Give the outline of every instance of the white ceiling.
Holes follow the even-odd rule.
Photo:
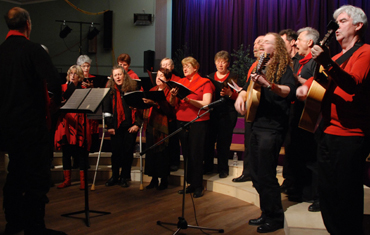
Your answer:
[[[31,4],[40,3],[52,1],[56,1],[54,0],[0,0],[0,1],[7,2],[20,5],[24,5]]]

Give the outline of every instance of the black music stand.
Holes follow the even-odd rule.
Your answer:
[[[84,148],[88,154],[86,136],[87,134],[87,113],[95,113],[98,109],[102,101],[107,94],[110,88],[90,88],[86,89],[76,89],[66,103],[61,109],[62,112],[71,113],[84,113]],[[84,169],[85,187],[84,191],[85,197],[85,209],[80,211],[63,214],[60,216],[69,217],[78,214],[85,213],[85,222],[87,227],[90,227],[90,217],[89,213],[97,213],[103,215],[111,214],[110,212],[106,212],[91,210],[89,210],[88,189],[88,175],[87,171],[88,165],[88,155],[86,153],[84,161]]]
[[[184,172],[183,188],[182,209],[182,213],[181,217],[178,217],[178,223],[173,223],[157,221],[157,225],[170,225],[177,226],[178,229],[177,229],[173,235],[175,235],[179,233],[181,229],[193,228],[195,229],[206,230],[217,231],[220,233],[224,233],[224,229],[216,229],[204,227],[189,225],[185,219],[184,214],[185,205],[186,185],[187,179],[187,175],[188,157],[185,161]],[[211,108],[202,114],[197,116],[196,118],[189,122],[184,124],[175,131],[170,134],[161,140],[151,146],[142,152],[140,152],[140,156],[144,154],[148,151],[154,148],[167,139],[180,132],[181,130],[189,128],[190,125],[203,116],[213,110],[213,108]]]

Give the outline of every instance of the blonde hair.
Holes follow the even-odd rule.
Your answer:
[[[183,66],[187,64],[191,64],[193,68],[196,68],[194,69],[198,70],[200,66],[197,60],[190,56],[185,58],[184,58],[181,62]]]
[[[112,92],[113,92],[115,88],[115,84],[116,84],[113,77],[113,71],[119,69],[123,72],[124,76],[123,83],[121,89],[121,91],[126,92],[137,90],[137,82],[132,79],[128,74],[125,69],[121,66],[113,66],[112,71],[112,75],[110,76],[113,78],[108,81],[108,87],[112,88]]]
[[[275,50],[274,55],[271,60],[271,61],[267,67],[267,71],[266,76],[267,80],[271,82],[278,82],[283,75],[286,71],[287,66],[291,66],[291,58],[287,51],[285,44],[283,40],[279,34],[275,33],[268,33],[265,35],[273,35],[275,38],[275,45],[274,43]]]
[[[82,82],[84,78],[83,71],[79,65],[73,65],[68,69],[66,78],[68,82],[70,81],[69,78],[69,76],[72,71],[72,70],[76,70],[76,71],[78,75],[78,82]]]

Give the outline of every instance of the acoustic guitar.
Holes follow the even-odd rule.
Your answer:
[[[247,110],[245,117],[247,122],[253,122],[255,118],[257,109],[260,102],[261,91],[261,87],[259,86],[255,86],[255,82],[251,80],[247,90],[246,108]],[[263,69],[264,69],[267,62],[268,62],[270,58],[270,54],[263,53],[260,57],[254,73],[261,74]]]
[[[310,88],[307,95],[305,106],[302,113],[298,126],[303,129],[313,133],[315,132],[321,120],[321,103],[324,97],[326,90],[327,85],[328,86],[329,82],[328,77],[325,72],[322,66],[316,66],[314,75],[314,79]],[[335,32],[338,28],[338,24],[333,21],[330,21],[327,27],[329,31],[325,35],[325,37],[321,40],[319,44],[321,47],[328,46],[332,37],[334,36]]]

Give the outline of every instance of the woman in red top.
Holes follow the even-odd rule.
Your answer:
[[[131,63],[131,59],[129,55],[124,53],[122,54],[120,54],[117,59],[117,63],[118,65],[123,67],[128,74],[133,80],[137,82],[138,87],[136,88],[140,89],[141,87],[141,81],[137,74],[133,71],[134,70],[129,69]]]
[[[199,64],[192,56],[182,59],[183,71],[186,77],[178,81],[189,89],[194,92],[181,100],[175,99],[177,92],[176,88],[171,89],[172,100],[171,104],[176,105],[176,116],[178,123],[178,127],[180,127],[196,118],[200,109],[202,107],[211,103],[214,90],[214,86],[209,79],[203,78],[198,74]],[[183,156],[188,162],[187,173],[187,181],[190,185],[186,189],[186,193],[194,193],[194,199],[203,196],[203,161],[205,153],[204,149],[210,116],[208,112],[207,114],[198,119],[185,130],[183,130],[178,134],[181,142]],[[205,112],[205,110],[201,110],[200,115]],[[183,189],[178,192],[183,195]]]
[[[154,106],[144,111],[144,117],[146,133],[146,141],[147,147],[149,147],[166,137],[170,132],[169,128],[170,124],[176,120],[174,109],[169,103],[171,96],[169,87],[161,81],[167,81],[171,79],[172,74],[168,69],[160,68],[157,73],[156,82],[157,86],[153,87],[150,91],[163,91],[166,99],[161,101],[155,102],[152,100],[143,98],[144,102]],[[159,190],[167,189],[168,183],[168,178],[170,171],[170,160],[169,158],[170,150],[169,146],[171,137],[163,142],[162,143],[146,153],[145,174],[153,177],[150,183],[146,188],[150,189],[155,187]],[[161,178],[161,182],[158,187],[158,177]]]
[[[80,55],[77,60],[76,64],[82,67],[84,79],[81,85],[87,88],[94,88],[94,85],[93,80],[95,76],[90,74],[91,62],[93,61],[86,55]],[[90,119],[89,119],[91,130],[91,137],[92,141],[91,148],[91,152],[98,151],[100,142],[99,141],[99,124],[98,120]],[[75,168],[75,165],[72,167]]]
[[[80,113],[65,113],[60,116],[58,121],[57,130],[55,134],[55,149],[62,149],[63,157],[62,155],[63,162],[64,182],[57,187],[59,189],[67,187],[71,185],[71,157],[73,156],[75,161],[79,161],[80,171],[80,190],[85,188],[83,169],[84,171],[84,157],[88,154],[84,146],[84,142],[85,138],[84,133],[84,120],[85,122],[84,114]],[[63,99],[62,103],[66,102],[72,94],[75,89],[79,89],[86,88],[81,85],[83,78],[83,73],[81,67],[77,65],[72,65],[67,72],[67,83],[62,85]],[[87,121],[87,136],[88,150],[90,149],[91,139],[89,123]]]

